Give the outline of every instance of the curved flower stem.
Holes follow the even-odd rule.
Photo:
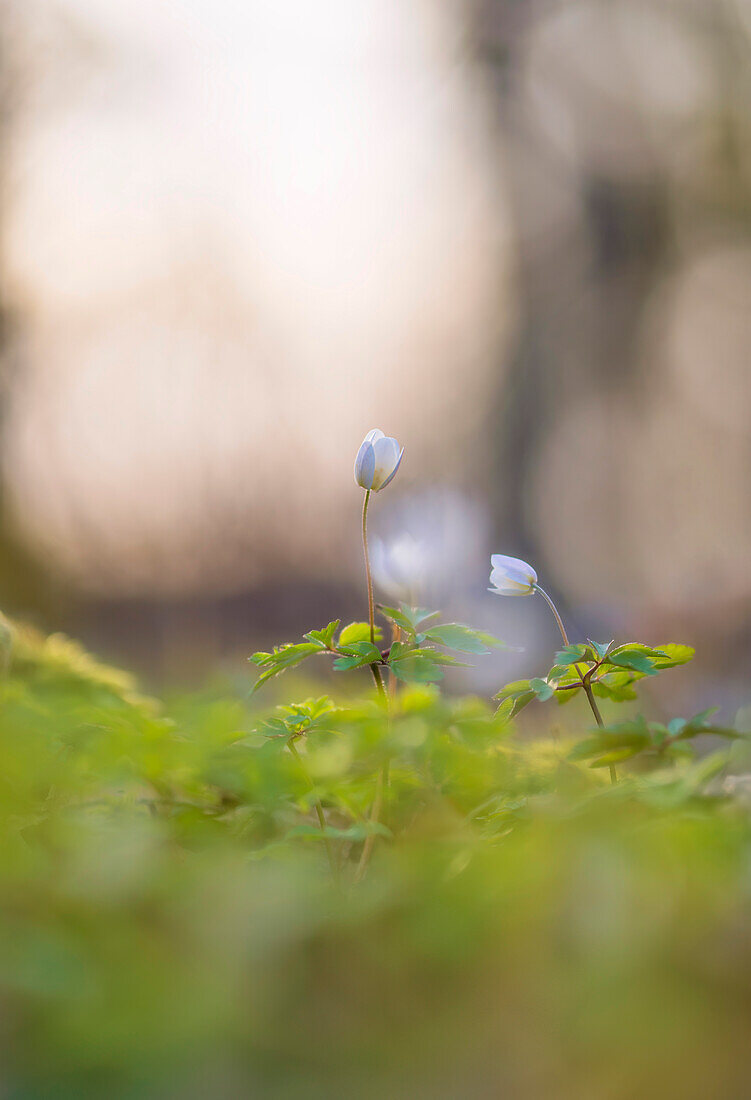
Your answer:
[[[579,665],[574,665],[581,680],[583,688],[598,726],[602,728],[604,723],[593,694],[591,686],[580,669]],[[535,584],[534,589],[545,599],[553,614],[560,631],[564,643],[567,647],[570,643],[561,617],[552,599],[539,584]],[[611,783],[617,783],[617,775],[614,764],[609,764]]]
[[[326,823],[320,798],[315,797],[315,807],[327,856],[334,879],[338,884],[339,878],[338,867],[326,831]],[[288,740],[286,745],[295,759],[302,773],[312,792],[315,792],[315,785],[298,751],[295,747],[292,740]]]

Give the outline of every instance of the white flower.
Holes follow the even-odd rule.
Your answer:
[[[424,583],[428,564],[428,548],[406,531],[389,540],[375,539],[373,543],[372,562],[373,575],[378,585],[391,595],[410,602]]]
[[[490,591],[499,595],[521,596],[534,593],[537,583],[537,575],[535,570],[523,560],[501,554],[491,555]]]
[[[378,429],[373,429],[368,433],[359,449],[355,462],[355,480],[363,489],[377,491],[385,487],[394,477],[399,467],[404,452],[395,438],[386,436]]]

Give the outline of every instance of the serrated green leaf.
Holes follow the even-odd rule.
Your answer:
[[[380,663],[382,659],[381,654],[377,647],[368,641],[355,642],[349,645],[339,646],[337,652],[341,654],[334,662],[334,668],[338,671],[344,671],[368,665]]]
[[[259,652],[252,655],[249,659],[263,670],[260,677],[252,687],[250,692],[251,696],[265,682],[290,668],[295,666],[308,657],[322,651],[322,646],[316,642],[304,642],[306,643],[287,644],[276,648],[271,652]]]
[[[660,670],[672,668],[687,663],[692,660],[695,654],[695,649],[691,646],[674,643],[667,643],[656,647],[656,650],[662,653],[664,656],[657,658],[655,662],[656,667]]]
[[[404,642],[399,641],[392,643],[389,652],[389,663],[400,660],[407,656],[419,651],[412,641]]]
[[[327,649],[331,648],[334,636],[340,624],[340,619],[329,622],[326,627],[316,630],[312,630],[303,636],[311,642],[318,643],[322,648]]]

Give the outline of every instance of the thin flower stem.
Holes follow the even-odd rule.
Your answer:
[[[362,519],[362,539],[367,583],[370,636],[371,644],[375,645],[375,621],[373,588],[367,534],[367,516],[371,490],[366,490],[363,506]],[[388,786],[389,764],[387,760],[378,774],[374,801],[371,809],[370,822],[374,825],[378,823],[382,808],[384,787]],[[365,874],[375,840],[375,833],[371,832],[366,838],[355,875],[355,882],[359,882]],[[388,707],[388,698],[379,666],[376,662],[369,666],[381,701]]]
[[[591,709],[598,726],[602,728],[604,723],[597,704],[594,697],[590,683],[587,681],[578,664],[575,667]],[[564,643],[567,647],[570,643],[561,617],[552,599],[539,584],[535,584],[534,589],[545,599],[553,614],[560,631]],[[614,764],[609,764],[611,783],[617,783],[617,774]]]
[[[337,883],[339,879],[338,867],[326,831],[326,823],[321,802],[316,795],[315,800],[315,808],[320,827],[325,848],[333,877]],[[290,739],[286,744],[295,759],[306,781],[314,794],[315,787],[312,779],[298,751]]]
[[[368,546],[367,531],[367,516],[371,490],[367,490],[365,494],[362,516],[362,538],[367,582],[370,636],[371,643],[375,644],[375,629],[373,589]]]
[[[371,644],[375,644],[375,624],[373,586],[370,564],[367,531],[367,516],[371,490],[367,490],[365,494],[362,516],[362,539],[367,583],[370,638]],[[378,665],[374,663],[369,666],[380,698],[385,702],[386,694],[382,677]]]
[[[547,593],[539,584],[535,584],[534,588],[544,598],[551,610],[554,616],[563,640],[564,645],[568,646],[570,642],[561,617],[552,599]]]

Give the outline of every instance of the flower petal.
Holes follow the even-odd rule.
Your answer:
[[[375,470],[372,487],[376,491],[382,488],[385,483],[394,474],[400,458],[400,452],[399,445],[396,439],[392,437],[382,436],[372,444],[375,454]]]
[[[398,459],[394,468],[385,481],[381,484],[380,489],[385,488],[394,477],[398,470],[401,463],[404,452],[404,448],[402,448],[399,454]]]
[[[373,483],[376,463],[374,447],[366,438],[361,445],[355,460],[354,474],[356,483],[364,489],[369,490],[373,488]]]
[[[487,590],[497,595],[514,596],[521,596],[533,594],[534,590],[533,586],[506,579],[502,579],[497,582],[491,578],[492,587]]]
[[[491,565],[494,570],[509,571],[513,571],[523,576],[530,576],[535,584],[537,581],[537,575],[535,570],[526,562],[521,559],[501,554],[495,554],[491,556]]]

